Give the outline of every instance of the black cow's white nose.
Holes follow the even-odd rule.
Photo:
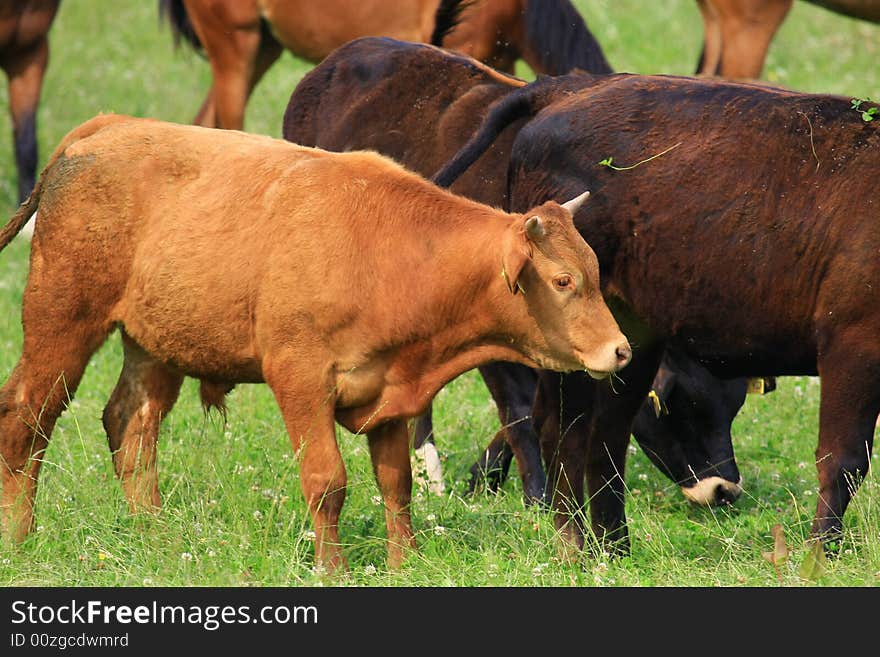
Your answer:
[[[632,355],[632,351],[628,343],[624,343],[617,347],[616,351],[616,355],[619,368],[622,368],[630,362]]]

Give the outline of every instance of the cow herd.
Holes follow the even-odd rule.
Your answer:
[[[36,479],[51,432],[93,353],[117,327],[124,345],[124,369],[102,416],[117,473],[132,512],[159,507],[156,437],[186,375],[200,380],[203,403],[218,405],[235,384],[266,382],[274,394],[300,464],[300,481],[316,532],[316,559],[331,570],[346,565],[336,530],[347,484],[333,423],[367,436],[374,471],[385,506],[389,565],[398,566],[412,547],[410,446],[432,445],[431,400],[442,386],[466,370],[479,367],[504,426],[471,471],[497,487],[515,458],[527,500],[549,506],[561,540],[581,549],[589,539],[618,554],[629,551],[623,474],[631,434],[651,461],[696,504],[733,504],[743,489],[729,431],[751,381],[772,390],[776,376],[809,375],[821,377],[820,424],[816,451],[819,491],[810,537],[829,545],[843,532],[842,518],[868,468],[880,398],[879,224],[873,175],[880,163],[880,133],[845,97],[811,94],[720,78],[613,74],[592,35],[585,43],[595,67],[523,81],[456,50],[382,36],[357,37],[331,50],[295,87],[283,116],[282,139],[103,114],[72,130],[52,154],[32,192],[0,234],[0,250],[37,214],[22,312],[22,357],[0,391],[0,518],[4,535],[21,541],[32,527]],[[427,35],[450,39],[481,4],[442,1]],[[190,2],[162,2],[183,34],[210,40]],[[214,84],[196,121],[225,126],[221,75],[214,67]],[[708,20],[736,2],[701,1],[708,38],[703,59],[715,57]],[[279,22],[282,2],[266,3],[263,19]],[[535,0],[519,9],[534,22]],[[412,438],[406,421],[418,417]]]

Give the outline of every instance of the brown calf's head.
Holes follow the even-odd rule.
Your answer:
[[[593,378],[604,378],[624,367],[631,359],[631,349],[605,303],[600,290],[598,261],[594,253],[575,228],[571,218],[588,196],[587,192],[562,205],[550,201],[518,217],[506,232],[503,248],[502,273],[512,294],[521,293],[528,313],[537,323],[537,334],[528,336],[527,355],[542,367],[562,371],[586,370]]]

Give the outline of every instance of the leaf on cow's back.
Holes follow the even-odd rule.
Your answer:
[[[822,542],[814,539],[811,543],[800,569],[799,574],[802,579],[816,581],[824,575],[826,571],[826,557]]]
[[[775,524],[771,529],[771,533],[774,539],[774,548],[772,552],[764,552],[762,557],[778,568],[787,561],[790,551],[786,543],[781,524]]]

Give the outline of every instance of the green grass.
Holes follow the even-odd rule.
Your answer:
[[[880,490],[875,475],[870,475],[846,515],[843,548],[817,583],[802,582],[796,573],[805,556],[804,542],[815,507],[817,484],[813,453],[816,443],[819,386],[815,378],[782,378],[778,391],[765,397],[750,397],[736,422],[733,434],[746,492],[732,509],[693,508],[635,447],[627,463],[628,508],[633,556],[615,560],[587,556],[577,565],[560,560],[549,516],[523,506],[519,479],[514,475],[499,495],[462,498],[468,467],[499,426],[492,403],[476,373],[467,373],[438,395],[435,420],[449,494],[442,498],[418,494],[412,511],[420,550],[396,573],[384,568],[384,521],[364,439],[339,432],[349,476],[349,491],[340,529],[352,573],[331,583],[388,586],[568,586],[765,586],[790,585],[859,586],[880,584]],[[58,423],[41,476],[37,505],[37,530],[19,549],[0,548],[0,585],[314,585],[328,582],[313,571],[313,543],[292,452],[274,401],[266,386],[240,386],[230,395],[228,424],[201,412],[194,382],[188,381],[160,436],[160,479],[165,508],[154,518],[130,518],[114,475],[100,416],[122,364],[118,339],[114,337],[94,356],[70,409]],[[185,49],[174,51],[169,30],[158,23],[155,1],[118,0],[108,14],[99,0],[64,2],[51,35],[52,56],[39,115],[41,161],[69,129],[102,110],[187,122],[194,116],[208,84],[207,63]],[[802,90],[880,98],[880,68],[876,64],[880,29],[798,3],[770,49],[765,76],[773,82]],[[644,73],[688,74],[694,69],[699,51],[701,22],[692,0],[646,3],[642,0],[581,0],[577,3],[616,69]],[[0,257],[0,370],[5,378],[18,358],[21,340],[20,301],[27,270],[28,243],[17,239]],[[308,66],[286,54],[259,86],[248,107],[246,129],[277,136],[288,96]],[[0,120],[0,208],[7,217],[14,208],[15,181],[9,125]],[[771,527],[779,522],[794,553],[778,575],[761,554],[772,549]]]

